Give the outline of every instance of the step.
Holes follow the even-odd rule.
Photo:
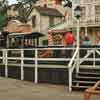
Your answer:
[[[86,75],[84,76],[90,75],[99,76],[100,78],[100,73],[96,72],[80,72],[76,74],[81,75]]]
[[[80,72],[95,72],[99,73],[100,71],[100,65],[95,67],[89,67],[86,65],[87,68],[80,68]]]
[[[82,86],[78,85],[72,85],[72,89],[75,90],[84,90],[90,87],[93,87],[91,86],[84,86],[80,85]],[[100,90],[100,87],[97,87],[97,90]]]
[[[85,81],[76,80],[72,81],[73,86],[74,85],[85,86],[92,86],[97,82],[95,81]]]
[[[76,76],[75,79],[84,79],[88,80],[86,79],[91,80],[100,80],[100,77],[96,77],[90,76],[92,77],[88,76]]]
[[[100,71],[100,65],[96,65],[94,68],[93,65],[80,65],[80,70],[83,69],[81,70],[86,69],[99,69]]]
[[[8,61],[8,63],[15,64],[18,62],[16,61]]]
[[[84,86],[72,85],[72,89],[75,90],[84,90],[92,86]]]
[[[84,81],[76,80],[71,81],[74,83],[78,83],[87,84],[94,84],[98,81]]]

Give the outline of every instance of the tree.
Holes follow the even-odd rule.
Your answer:
[[[39,0],[16,0],[19,2],[17,3],[22,3],[24,7],[26,7],[31,8],[36,2],[37,1]]]
[[[37,1],[39,0],[16,0],[18,1],[18,5],[17,3],[16,8],[18,9],[20,17],[19,15],[19,17],[23,22],[27,22],[28,15],[30,11],[36,2]]]
[[[8,2],[7,0],[1,0],[0,3],[0,30],[4,29],[3,28],[7,22],[7,14]]]
[[[7,14],[8,2],[7,0],[1,0],[0,3],[0,15],[6,15]]]

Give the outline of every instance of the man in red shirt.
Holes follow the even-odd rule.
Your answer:
[[[71,31],[69,32],[67,32],[65,36],[65,44],[66,46],[73,45],[75,43],[75,39],[74,36]]]
[[[68,49],[65,51],[65,55],[67,58],[71,58],[72,56],[72,50],[73,52],[72,48],[75,43],[75,38],[72,32],[73,31],[68,31],[65,35],[65,40],[64,38],[65,42],[65,46],[69,48],[70,48],[72,49]]]

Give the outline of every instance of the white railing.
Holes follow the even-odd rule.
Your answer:
[[[2,64],[5,64],[5,76],[8,77],[8,65],[10,64],[9,61],[10,60],[19,60],[22,62],[17,64],[17,65],[21,66],[21,80],[25,79],[24,78],[23,75],[24,77],[23,67],[25,64],[24,65],[24,60],[29,60],[27,61],[31,60],[35,61],[34,68],[35,66],[35,83],[37,83],[37,80],[39,79],[37,79],[38,61],[68,61],[71,59],[67,58],[42,58],[38,57],[38,51],[41,50],[60,50],[58,49],[63,50],[67,50],[71,48],[32,48],[34,49],[1,49],[1,50],[3,53],[3,57],[0,57],[0,59],[4,59],[3,60]],[[24,57],[24,51],[26,50],[27,52],[27,50],[31,51],[35,51],[35,55],[31,57]],[[21,55],[17,57],[15,56],[10,56],[8,55],[9,51],[18,51],[20,54]],[[16,64],[11,64],[14,65]],[[73,49],[75,49],[74,47]]]
[[[33,82],[38,83],[38,70],[39,66],[38,61],[65,61],[65,62],[69,61],[68,65],[65,65],[64,69],[65,68],[67,69],[68,67],[69,83],[69,91],[71,91],[72,83],[72,78],[73,72],[75,68],[77,69],[78,67],[76,66],[77,60],[76,58],[78,53],[79,49],[81,50],[85,50],[86,51],[85,55],[81,57],[81,55],[79,61],[79,66],[82,65],[83,62],[88,61],[92,61],[93,63],[93,65],[91,66],[96,67],[96,61],[100,61],[100,57],[97,58],[96,59],[96,54],[98,54],[100,56],[100,48],[96,47],[98,48],[94,47],[96,48],[92,47],[94,48],[90,47],[92,48],[87,47],[89,48],[84,47],[86,48],[83,47],[78,49],[79,48],[65,48],[61,47],[63,48],[40,48],[24,49],[0,49],[0,51],[1,51],[3,55],[1,55],[0,59],[2,59],[2,64],[6,65],[5,66],[5,77],[8,77],[8,65],[10,64],[9,61],[12,60],[16,60],[14,61],[20,60],[20,63],[16,63],[12,64],[11,62],[12,65],[16,65],[21,67],[21,80],[24,80],[24,66],[28,66],[26,65],[33,67],[34,67],[35,71],[35,81]],[[68,50],[71,49],[75,51],[72,57],[73,58],[59,57],[61,58],[55,57],[49,57],[51,58],[47,57],[49,58],[38,57],[40,49],[41,50],[53,50],[51,51],[56,50]],[[30,51],[34,51],[34,55],[30,57],[25,57],[24,55],[27,50],[30,52]],[[19,56],[15,57],[17,56],[9,56],[9,51],[17,51],[19,52]],[[34,64],[29,64],[23,63],[26,61],[24,60],[30,61],[30,60],[34,61]],[[92,53],[93,57],[89,57]],[[62,68],[61,66],[60,68]]]
[[[93,67],[97,67],[96,66],[95,62],[98,61],[100,61],[100,57],[98,57],[96,59],[96,54],[98,54],[98,56],[100,56],[100,48],[97,47],[93,48],[83,48],[85,47],[81,48],[80,50],[84,50],[88,52],[82,57],[80,57],[80,64],[81,64],[85,61],[93,61]],[[93,55],[93,57],[90,57],[88,56]]]

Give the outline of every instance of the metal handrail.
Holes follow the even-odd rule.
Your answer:
[[[76,50],[71,60],[68,65],[69,73],[69,85],[68,88],[70,93],[72,91],[72,87],[71,89],[72,85],[72,73],[75,67],[75,64],[76,62],[75,59],[78,53],[79,49],[77,47]],[[74,65],[73,63],[75,61]],[[73,64],[73,65],[72,65],[72,64]]]
[[[76,57],[78,52],[78,48],[76,48],[76,50],[73,56],[68,65],[68,68],[71,68],[72,66],[73,61],[74,63],[75,57]]]

